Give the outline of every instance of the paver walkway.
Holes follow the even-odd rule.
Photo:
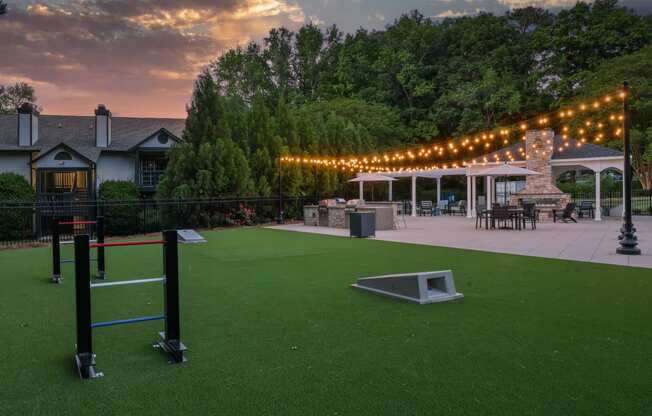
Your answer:
[[[603,221],[582,220],[575,224],[545,222],[537,224],[537,229],[533,231],[529,228],[520,231],[475,229],[475,220],[462,217],[438,216],[440,217],[406,217],[407,227],[391,231],[378,231],[375,238],[380,240],[421,244],[544,257],[652,268],[652,217],[635,217],[633,221],[637,229],[637,234],[642,255],[638,256],[626,256],[616,254],[621,221],[616,219],[607,219]],[[270,228],[342,236],[348,236],[348,230],[323,227],[305,226],[301,224],[286,224]]]

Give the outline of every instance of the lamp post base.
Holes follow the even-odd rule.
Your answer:
[[[638,244],[637,237],[635,234],[635,228],[630,224],[628,227],[626,223],[622,228],[622,232],[619,237],[620,243],[619,241],[620,247],[615,251],[619,254],[628,255],[641,255],[641,250],[637,246]]]

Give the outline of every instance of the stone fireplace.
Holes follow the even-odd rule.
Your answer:
[[[550,130],[531,130],[526,132],[525,147],[526,145],[526,168],[533,171],[541,173],[541,175],[532,175],[526,177],[526,187],[518,193],[510,196],[510,204],[517,205],[525,200],[535,202],[537,207],[540,211],[541,217],[552,217],[552,209],[563,209],[567,203],[571,201],[570,195],[563,192],[554,185],[554,178],[552,174],[551,160],[554,149],[554,131]]]

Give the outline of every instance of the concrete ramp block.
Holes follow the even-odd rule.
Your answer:
[[[421,304],[425,304],[449,301],[462,298],[463,294],[456,292],[452,270],[444,271],[438,271],[414,273],[388,275],[360,278],[352,287],[384,295],[407,300]]]

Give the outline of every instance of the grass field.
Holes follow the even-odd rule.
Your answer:
[[[64,285],[49,284],[49,250],[45,248],[1,251],[0,332],[4,356],[0,362],[0,415],[435,415],[652,415],[652,274],[650,270],[295,233],[261,229],[243,229],[206,233],[209,244],[181,246],[182,338],[189,348],[187,364],[168,365],[162,353],[152,350],[161,322],[95,329],[94,343],[103,380],[79,381],[72,362],[75,338],[72,266],[64,266]],[[349,285],[360,276],[452,268],[458,288],[466,296],[462,301],[421,306],[350,289]],[[158,285],[105,288],[93,292],[94,322],[160,312],[162,291]],[[111,248],[107,268],[111,280],[160,274],[160,247]]]

